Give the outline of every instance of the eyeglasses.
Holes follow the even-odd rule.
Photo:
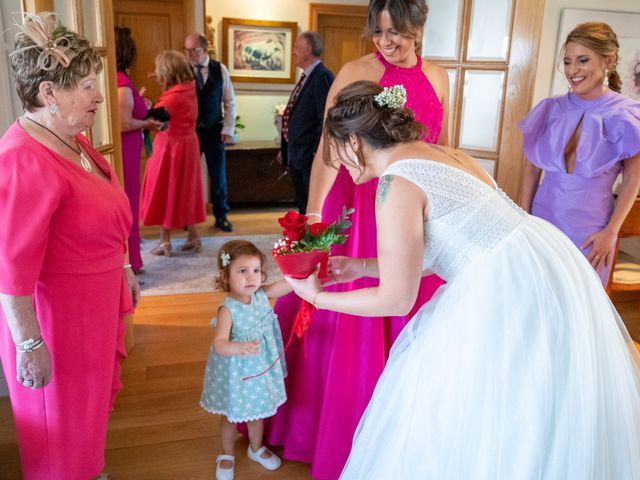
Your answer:
[[[202,48],[200,47],[196,47],[198,48],[184,48],[184,53],[187,54],[199,53],[202,52]]]

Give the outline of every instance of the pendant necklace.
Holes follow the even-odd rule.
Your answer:
[[[47,131],[53,135],[66,146],[75,153],[80,155],[80,162],[83,169],[87,172],[92,172],[92,166],[89,160],[85,157],[84,153],[78,144],[77,140],[74,139],[77,149],[65,141],[53,131],[42,124],[33,119],[26,115],[23,117],[34,123],[40,127]]]

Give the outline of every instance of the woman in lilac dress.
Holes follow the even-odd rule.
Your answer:
[[[140,253],[139,210],[141,181],[140,174],[140,157],[143,139],[142,128],[160,128],[162,123],[152,119],[144,119],[147,112],[147,108],[142,97],[134,87],[127,74],[134,64],[136,56],[136,47],[129,28],[115,27],[116,45],[118,98],[120,110],[124,187],[127,194],[133,215],[133,222],[128,240],[129,259],[135,273],[140,271],[143,265]]]
[[[568,36],[562,50],[564,70],[571,91],[565,95],[543,100],[520,124],[524,139],[524,149],[527,159],[522,178],[520,204],[526,211],[547,220],[564,232],[585,255],[599,274],[603,285],[607,284],[612,266],[613,252],[618,232],[634,201],[640,187],[640,103],[619,95],[621,84],[616,68],[619,47],[616,35],[607,24],[596,22],[590,22],[577,26]],[[615,204],[612,190],[615,180],[621,172],[622,178]],[[546,174],[539,186],[540,177],[543,170]]]
[[[312,477],[316,479],[334,479],[338,477],[348,457],[356,427],[370,399],[377,381],[384,367],[390,347],[413,313],[426,302],[443,282],[435,275],[423,279],[415,307],[409,316],[358,318],[344,314],[326,311],[316,311],[304,342],[293,342],[287,352],[287,363],[290,367],[286,382],[288,402],[281,407],[271,422],[266,438],[270,443],[284,446],[284,458],[310,463]],[[336,93],[355,80],[367,79],[385,86],[404,84],[408,97],[407,105],[415,112],[417,119],[428,128],[423,140],[432,143],[447,144],[448,104],[448,78],[445,70],[419,57],[420,41],[428,9],[424,0],[373,0],[369,6],[367,32],[372,38],[377,51],[348,63],[340,70],[328,95],[328,107],[333,104]],[[360,274],[366,259],[376,256],[375,193],[378,179],[356,186],[344,167],[337,171],[325,165],[321,155],[317,155],[313,165],[310,196],[307,211],[311,221],[334,222],[344,206],[355,208],[347,243],[334,249],[333,254],[358,258],[347,267],[355,274]],[[285,339],[289,332],[300,301],[292,294],[277,301],[275,310],[279,317]],[[329,288],[338,291],[377,286],[377,279],[361,278],[353,282]]]

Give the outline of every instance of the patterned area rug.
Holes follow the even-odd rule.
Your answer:
[[[244,237],[236,236],[202,237],[202,243],[203,247],[201,252],[197,254],[193,252],[180,252],[179,247],[186,239],[180,238],[172,240],[173,253],[172,257],[157,256],[150,254],[150,250],[157,244],[158,240],[142,240],[141,247],[145,273],[138,275],[138,280],[143,283],[141,287],[143,296],[150,296],[214,291],[214,279],[217,272],[217,265],[216,256],[221,245],[229,241],[239,239],[251,241],[264,253],[267,259],[265,267],[268,282],[283,278],[275,262],[271,256],[271,250],[275,241],[280,237],[276,235],[253,235]]]

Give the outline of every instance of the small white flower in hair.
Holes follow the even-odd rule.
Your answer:
[[[375,102],[381,107],[398,108],[404,107],[407,99],[406,91],[403,85],[400,84],[389,87],[385,87],[382,92],[374,97]]]
[[[222,264],[223,267],[227,267],[230,264],[231,258],[229,253],[225,251],[222,251],[220,255],[221,260]]]

